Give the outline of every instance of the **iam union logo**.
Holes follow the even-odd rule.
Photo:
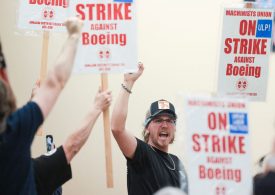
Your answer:
[[[236,85],[236,89],[240,91],[243,91],[247,89],[248,85],[248,81],[244,78],[241,78],[237,80]]]
[[[51,8],[51,7],[47,7],[43,9],[42,12],[42,18],[46,20],[50,20],[54,19],[55,14],[54,9]]]
[[[215,195],[226,195],[226,186],[219,184],[221,185],[218,185],[215,189]]]
[[[111,50],[108,48],[100,48],[98,51],[98,58],[101,60],[107,61],[111,59]]]

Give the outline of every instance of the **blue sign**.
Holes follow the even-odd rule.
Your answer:
[[[118,2],[131,3],[134,1],[132,0],[114,0],[114,2]]]
[[[247,113],[229,113],[230,130],[230,133],[241,134],[247,134],[248,132],[248,120]]]
[[[271,38],[272,32],[272,20],[258,20],[256,32],[256,37],[259,38],[263,37],[264,38]]]

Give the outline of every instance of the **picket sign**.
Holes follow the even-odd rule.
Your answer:
[[[43,33],[42,50],[41,62],[40,73],[40,85],[44,82],[47,74],[47,67],[48,53],[49,37],[49,31],[44,31]],[[40,127],[37,132],[36,134],[37,136],[41,136],[43,135],[43,131],[42,127]]]

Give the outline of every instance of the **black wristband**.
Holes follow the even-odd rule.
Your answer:
[[[122,88],[128,92],[130,94],[133,92],[129,89],[123,84],[121,84]]]

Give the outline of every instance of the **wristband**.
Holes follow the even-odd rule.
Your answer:
[[[130,94],[133,92],[129,89],[123,84],[121,84],[122,88]]]

